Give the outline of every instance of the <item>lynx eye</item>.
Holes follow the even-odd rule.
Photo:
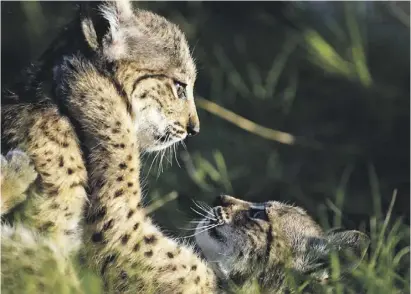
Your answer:
[[[263,209],[250,209],[249,212],[249,217],[255,219],[259,219],[263,220],[268,221],[268,218],[265,210]]]
[[[183,99],[183,100],[187,99],[187,95],[186,88],[187,85],[178,81],[174,81],[178,98]]]

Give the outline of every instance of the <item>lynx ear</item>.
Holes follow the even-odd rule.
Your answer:
[[[364,257],[369,246],[370,240],[368,236],[358,231],[352,230],[347,231],[343,231],[331,233],[326,237],[332,250],[336,251],[340,258],[340,263],[345,271],[351,270],[358,266],[361,261]]]
[[[130,1],[121,0],[119,1],[90,2],[82,6],[81,17],[81,24],[84,36],[90,47],[95,51],[100,51],[109,60],[116,60],[121,58],[127,56],[128,52],[127,39],[129,24],[134,20],[134,15]]]
[[[346,273],[358,266],[361,261],[364,257],[369,246],[370,240],[368,236],[358,231],[343,231],[340,229],[330,232],[325,238],[310,238],[307,244],[306,260],[308,263],[306,268],[306,272],[311,274],[316,279],[323,283],[325,283],[328,278],[329,273],[331,269],[330,258],[330,254],[338,254],[340,265],[340,269],[342,274]]]

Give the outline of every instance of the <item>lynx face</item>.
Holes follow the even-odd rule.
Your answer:
[[[345,231],[327,234],[300,208],[287,205],[274,201],[263,203],[251,203],[228,196],[220,196],[218,205],[208,212],[208,217],[202,220],[196,230],[196,243],[207,260],[221,278],[227,279],[234,278],[244,280],[252,277],[256,277],[267,284],[274,283],[284,274],[286,267],[302,274],[306,274],[321,280],[328,280],[327,258],[331,250],[347,250],[361,258],[364,251],[368,246],[368,236],[356,231]]]
[[[179,28],[162,17],[147,11],[133,9],[130,1],[112,1],[114,2],[97,3],[95,7],[88,7],[81,21],[84,37],[88,45],[95,53],[103,72],[109,73],[109,77],[117,88],[121,89],[129,111],[134,120],[135,130],[143,151],[158,151],[199,132],[199,121],[194,102],[193,91],[196,75],[196,68],[185,37]]]
[[[195,136],[199,131],[199,122],[193,97],[193,88],[194,80],[187,76],[181,75],[179,76],[171,72],[163,74],[160,69],[157,74],[155,71],[149,73],[139,70],[137,65],[135,71],[131,71],[133,64],[129,63],[125,69],[128,73],[125,77],[134,81],[130,95],[130,103],[134,121],[135,131],[139,139],[142,149],[148,151],[157,151],[168,147],[184,139],[188,136]],[[119,68],[121,73],[121,64]]]

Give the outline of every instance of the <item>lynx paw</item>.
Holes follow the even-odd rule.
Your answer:
[[[29,186],[33,183],[37,176],[37,174],[31,161],[27,154],[19,150],[14,150],[9,152],[8,152],[6,156],[1,155],[1,214],[5,213],[18,204],[24,201],[27,197],[26,192]]]

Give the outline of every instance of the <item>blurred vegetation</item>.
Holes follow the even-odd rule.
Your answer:
[[[370,234],[373,241],[370,255],[365,263],[352,273],[359,283],[367,286],[367,293],[409,293],[410,133],[410,41],[409,2],[140,2],[135,5],[152,10],[179,24],[186,33],[198,64],[199,73],[196,88],[201,126],[200,135],[185,142],[187,148],[179,148],[174,160],[172,152],[156,158],[153,164],[154,156],[146,158],[147,198],[156,220],[166,229],[180,235],[187,233],[181,230],[194,216],[190,213],[193,199],[211,203],[217,194],[226,193],[252,201],[280,200],[302,206],[325,226],[342,226],[346,228],[360,228]],[[2,2],[2,82],[7,84],[28,63],[39,56],[76,12],[75,2],[31,2]],[[391,202],[394,189],[397,201]]]

